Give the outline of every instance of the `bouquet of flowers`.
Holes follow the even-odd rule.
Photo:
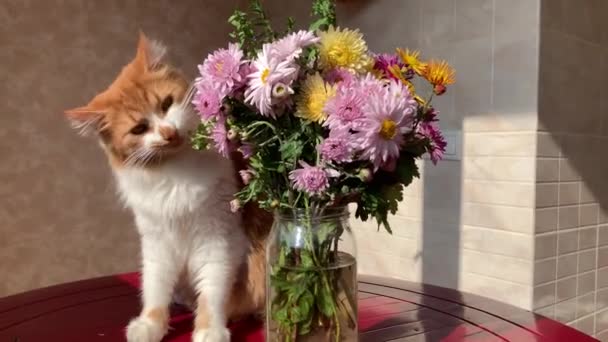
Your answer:
[[[245,185],[230,204],[235,211],[251,200],[267,210],[288,210],[303,209],[311,221],[326,210],[356,203],[355,216],[363,220],[373,218],[390,232],[388,214],[396,212],[403,190],[419,173],[415,161],[427,153],[435,164],[442,157],[446,144],[438,125],[438,112],[430,105],[433,97],[442,95],[454,80],[454,71],[446,62],[433,60],[424,62],[417,51],[397,49],[395,54],[375,54],[370,52],[360,31],[337,27],[334,0],[313,0],[312,13],[316,18],[309,30],[293,31],[294,21],[290,18],[284,33],[274,31],[261,5],[254,0],[248,13],[237,11],[228,19],[235,29],[231,36],[237,41],[210,54],[200,66],[193,102],[203,120],[193,139],[194,148],[214,148],[227,158],[239,151],[249,166],[239,172]],[[314,297],[318,287],[311,280],[307,289],[297,291],[284,286],[277,290],[271,314],[279,326],[281,341],[291,341],[311,330],[316,323],[333,322],[331,315],[336,312],[337,301]],[[321,267],[330,263],[336,255],[320,252],[325,244],[311,241],[308,246],[313,266]],[[294,255],[303,263],[302,251],[285,244],[280,254],[284,264]],[[296,278],[297,274],[271,269],[271,283]],[[333,340],[340,340],[339,328],[332,324]],[[332,237],[336,246],[341,238],[337,227]],[[330,274],[314,278],[325,284]]]

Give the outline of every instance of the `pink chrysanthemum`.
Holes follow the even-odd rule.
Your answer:
[[[428,140],[428,150],[431,160],[435,164],[443,158],[447,144],[436,122],[424,122],[419,125],[418,129],[418,133],[424,138]]]
[[[214,142],[215,147],[218,152],[224,157],[228,158],[230,153],[232,149],[232,144],[230,140],[229,140],[227,136],[226,121],[223,117],[219,117],[212,131],[211,137]]]
[[[355,151],[354,140],[347,132],[342,134],[334,134],[325,139],[318,147],[319,152],[321,155],[322,159],[339,163],[351,162]]]
[[[319,38],[311,31],[300,30],[300,31],[292,33],[282,38],[271,44],[271,58],[275,59],[278,61],[292,61],[300,56],[303,48],[318,42]]]
[[[364,110],[366,114],[359,131],[355,135],[361,145],[362,153],[360,158],[370,160],[376,170],[391,160],[398,158],[404,139],[403,135],[412,129],[413,114],[416,107],[416,103],[408,89],[399,83],[393,81],[379,94],[375,94],[369,98]]]
[[[374,76],[369,73],[359,79],[352,85],[353,89],[361,94],[366,98],[373,95],[383,94],[385,89],[386,83],[378,79]]]
[[[394,73],[389,69],[396,68],[400,70],[405,68],[405,64],[399,59],[399,57],[393,54],[381,54],[376,56],[375,55],[374,64],[374,69],[381,72],[383,76],[391,79],[398,80],[398,78],[394,76]]]
[[[271,56],[271,45],[265,44],[257,59],[253,62],[254,72],[248,76],[249,80],[248,87],[245,92],[245,101],[255,106],[263,116],[269,116],[274,117],[274,112],[272,111],[273,99],[272,95],[274,86],[278,83],[289,86],[296,76],[298,69],[292,61],[278,61]]]
[[[219,115],[221,110],[222,104],[227,92],[225,88],[221,88],[216,84],[209,82],[202,81],[201,79],[197,79],[196,84],[197,89],[192,102],[203,120],[208,120]]]
[[[316,166],[311,166],[304,162],[300,161],[301,168],[295,170],[290,172],[289,177],[295,190],[306,192],[310,195],[321,195],[329,186],[328,171]]]
[[[361,92],[357,86],[349,86],[349,84],[342,83],[340,84],[336,95],[328,100],[325,106],[325,112],[329,115],[323,125],[333,130],[343,130],[356,129],[361,125],[361,121],[365,115],[363,111],[366,95]]]
[[[242,63],[244,55],[242,51],[236,44],[230,43],[228,49],[220,49],[209,55],[202,65],[199,65],[199,70],[203,79],[207,82],[211,82],[221,87],[224,86],[231,90],[238,84],[244,81],[243,77],[239,72]]]
[[[349,84],[355,80],[355,76],[352,72],[347,69],[341,68],[337,68],[331,70],[324,75],[325,81],[332,84]]]

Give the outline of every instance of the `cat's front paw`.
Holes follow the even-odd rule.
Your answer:
[[[215,328],[202,329],[195,331],[193,335],[192,342],[230,342],[230,332],[227,328],[223,327]]]
[[[146,317],[139,317],[132,320],[127,327],[126,332],[127,342],[160,342],[166,333],[167,332],[167,328],[166,324],[156,321]]]

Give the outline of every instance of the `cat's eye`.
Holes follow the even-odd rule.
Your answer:
[[[169,95],[170,96],[165,97],[161,103],[161,108],[162,112],[166,113],[172,105],[174,101],[173,96]]]
[[[143,122],[142,122],[133,127],[130,131],[130,133],[136,135],[140,135],[144,133],[148,130],[149,127],[147,123]]]

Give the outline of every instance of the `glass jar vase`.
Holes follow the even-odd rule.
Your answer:
[[[349,224],[349,214],[347,208],[342,207],[322,210],[289,209],[277,212],[267,247],[267,273],[266,342],[332,341],[357,341],[357,273],[355,240]]]

